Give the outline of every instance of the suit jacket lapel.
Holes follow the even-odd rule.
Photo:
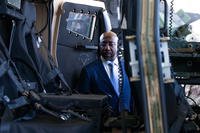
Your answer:
[[[98,71],[98,75],[104,80],[107,85],[111,90],[110,91],[116,94],[117,96],[117,94],[114,89],[109,77],[108,78],[108,74],[107,74],[105,69],[103,65],[101,60],[98,60],[98,66],[99,70],[96,71]]]
[[[103,65],[101,60],[99,58],[98,63],[99,72],[98,70],[99,74],[99,75],[105,82],[109,87],[109,88],[113,88],[112,84],[109,78]]]

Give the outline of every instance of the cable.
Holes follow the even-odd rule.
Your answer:
[[[185,96],[186,98],[191,100],[195,105],[196,106],[198,106],[195,100],[192,98],[188,96]]]
[[[119,85],[119,89],[121,93],[123,86],[123,78],[122,67],[120,62],[122,59],[122,53],[119,49],[118,52],[118,57],[119,63],[118,72],[119,76],[118,74]]]
[[[123,87],[123,81],[124,79],[123,74],[121,61],[123,56],[122,51],[122,50],[119,46],[118,44],[118,55],[117,56],[119,61],[118,65],[119,63],[118,72],[119,76],[118,74],[119,86],[119,90],[121,94]],[[122,114],[121,118],[122,116],[121,125],[123,133],[127,133],[127,131],[125,119],[125,110],[122,110],[121,114]],[[119,102],[121,99],[119,95],[119,97]]]
[[[171,0],[170,4],[171,2],[170,9],[170,15],[169,19],[170,17],[169,22],[169,35],[171,39],[172,36],[172,31],[173,21],[173,17],[174,9],[173,8],[174,4],[174,0]]]
[[[191,93],[192,86],[190,86],[189,91],[187,95],[184,93],[184,95],[186,98],[191,100],[195,105],[196,107],[197,105],[196,101],[192,98],[190,96],[192,92]],[[184,87],[184,91],[185,93],[185,89],[186,85],[184,85],[183,89]]]

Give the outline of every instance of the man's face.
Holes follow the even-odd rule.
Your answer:
[[[113,61],[117,56],[117,41],[116,37],[112,36],[104,36],[101,42],[100,43],[100,53],[105,60],[108,61]]]

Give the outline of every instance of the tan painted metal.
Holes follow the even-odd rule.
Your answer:
[[[164,131],[162,116],[161,103],[160,94],[159,83],[157,67],[156,52],[154,36],[154,14],[155,16],[154,11],[155,0],[142,0],[142,12],[141,21],[142,25],[141,34],[141,44],[138,45],[141,45],[142,54],[143,66],[145,77],[145,85],[147,94],[148,114],[149,115],[150,131],[152,133],[163,133]]]

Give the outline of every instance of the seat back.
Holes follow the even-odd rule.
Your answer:
[[[60,20],[58,36],[56,49],[56,54],[59,68],[64,75],[65,78],[69,84],[71,88],[75,88],[78,79],[81,71],[82,67],[89,63],[98,58],[98,49],[99,37],[102,32],[106,31],[111,29],[110,22],[107,15],[104,11],[104,6],[100,6],[102,7],[92,5],[76,3],[69,2],[65,2],[62,6],[61,16]],[[103,3],[95,1],[97,3]]]

